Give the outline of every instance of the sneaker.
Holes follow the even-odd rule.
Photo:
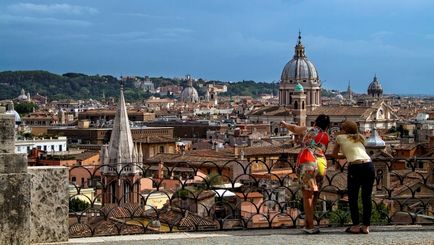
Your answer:
[[[319,234],[320,232],[319,228],[316,227],[311,229],[304,228],[303,231],[304,233],[309,234]]]

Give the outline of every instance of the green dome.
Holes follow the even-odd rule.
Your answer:
[[[303,86],[299,83],[295,86],[294,91],[297,92],[303,92],[304,90]]]

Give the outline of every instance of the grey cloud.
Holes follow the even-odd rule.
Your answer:
[[[38,17],[26,16],[4,15],[0,15],[0,24],[20,23],[33,24],[47,25],[60,26],[80,26],[84,27],[92,25],[92,23],[88,21],[81,20],[67,19],[63,19],[48,17]]]
[[[322,36],[305,36],[305,40],[309,40],[309,49],[322,50],[333,50],[333,52],[350,55],[361,56],[367,56],[371,55],[376,56],[379,54],[382,54],[382,56],[399,57],[411,57],[416,58],[429,57],[433,55],[433,50],[426,50],[423,52],[416,52],[413,50],[406,48],[395,46],[388,44],[382,42],[377,39],[369,40],[344,40]]]
[[[48,4],[21,3],[16,4],[8,5],[7,10],[14,13],[37,14],[49,15],[50,14],[71,14],[75,15],[92,14],[96,14],[100,12],[96,9],[91,7],[75,5],[66,4],[62,3]]]
[[[155,19],[168,19],[179,20],[184,19],[178,16],[173,16],[155,15],[143,13],[136,12],[134,13],[119,13],[119,15],[129,16],[142,18]]]

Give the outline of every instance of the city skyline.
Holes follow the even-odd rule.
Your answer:
[[[323,2],[298,0],[288,1],[205,1],[130,1],[126,4],[113,1],[15,1],[6,0],[0,6],[0,47],[3,51],[0,61],[0,70],[30,70],[39,69],[57,73],[80,72],[88,74],[139,75],[178,77],[188,73],[199,78],[228,81],[250,80],[272,82],[278,82],[283,68],[293,55],[299,29],[302,33],[302,41],[306,48],[306,54],[316,67],[325,88],[330,89],[346,90],[350,80],[353,91],[366,94],[366,89],[376,73],[386,94],[434,94],[434,72],[430,66],[434,60],[434,32],[427,23],[432,23],[434,19],[430,12],[434,7],[434,3],[422,0],[409,2],[385,0],[380,2],[370,1],[359,2],[338,0]]]

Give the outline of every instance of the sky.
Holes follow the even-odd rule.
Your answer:
[[[434,95],[434,1],[428,0],[263,0],[132,0],[125,1],[103,0],[1,0],[0,5],[0,71],[11,70],[45,70],[56,73],[77,72],[88,74],[98,74],[179,77],[189,74],[196,78],[227,81],[249,80],[271,82],[279,82],[283,66],[293,57],[299,29],[309,59],[316,67],[325,88],[330,89],[346,90],[349,82],[355,92],[364,93],[376,73],[385,93]]]

